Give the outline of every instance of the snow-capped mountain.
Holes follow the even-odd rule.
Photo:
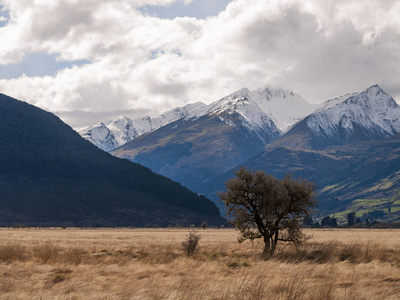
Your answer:
[[[197,102],[192,104],[188,104],[182,107],[178,107],[162,114],[157,117],[153,118],[149,117],[145,117],[140,119],[136,119],[132,121],[133,125],[138,132],[138,136],[156,130],[161,127],[177,120],[187,118],[197,114],[197,112],[207,106],[207,105],[201,102]]]
[[[355,96],[359,94],[360,93],[354,92],[356,93],[349,93],[336,98],[325,101],[321,104],[320,104],[318,108],[314,113],[317,113],[340,104],[349,98],[353,96]]]
[[[286,133],[266,146],[264,150],[218,177],[213,178],[199,187],[197,191],[209,197],[214,197],[216,191],[224,190],[223,182],[234,176],[233,171],[241,165],[253,170],[263,170],[278,177],[282,177],[289,173],[296,178],[304,178],[314,183],[318,191],[319,209],[333,212],[347,211],[360,211],[365,209],[365,203],[369,208],[382,210],[393,206],[393,201],[400,190],[400,178],[399,174],[400,158],[398,154],[400,147],[400,107],[393,99],[378,86],[374,85],[359,93],[350,94],[334,99],[326,101],[315,112],[296,124]],[[393,220],[393,216],[388,213],[387,217]]]
[[[151,132],[165,125],[177,120],[184,118],[206,106],[204,103],[198,102],[193,104],[189,104],[183,107],[179,107],[169,111],[155,118],[147,117],[133,120],[125,116],[118,117],[106,123],[102,122],[96,125],[83,128],[78,130],[78,133],[83,137],[88,140],[101,149],[105,151],[110,151],[121,146],[126,143],[139,136],[146,133]]]
[[[334,105],[329,106],[325,109],[312,114],[306,119],[307,126],[313,133],[316,137],[322,141],[329,141],[333,143],[340,143],[355,139],[360,140],[364,139],[377,140],[386,138],[400,132],[400,108],[393,98],[384,92],[377,84],[360,93],[349,97],[345,100]]]
[[[105,151],[110,151],[122,145],[131,140],[139,135],[138,131],[133,124],[132,120],[125,116],[121,116],[111,121],[106,124],[102,123],[96,125],[83,128],[77,131],[82,137],[91,142],[99,148]]]
[[[201,116],[218,116],[220,120],[231,126],[243,126],[249,133],[256,134],[264,144],[266,144],[283,134],[281,130],[276,124],[272,118],[271,110],[267,111],[263,110],[262,107],[263,101],[266,102],[271,99],[267,97],[262,98],[257,90],[252,92],[245,88],[242,89],[227,96],[195,112],[196,115],[192,115],[187,118],[197,118]],[[236,120],[238,116],[240,120]]]
[[[246,88],[242,89],[208,105],[200,102],[173,109],[155,118],[146,117],[140,119],[132,120],[126,117],[120,117],[107,123],[101,123],[97,125],[84,128],[78,131],[84,138],[90,141],[100,148],[106,151],[110,151],[145,133],[151,132],[174,121],[196,119],[208,115],[221,115],[225,113],[229,115],[236,114],[240,116],[242,120],[242,125],[248,127],[250,131],[258,134],[265,143],[270,140],[269,136],[266,140],[263,136],[266,131],[268,132],[273,128],[277,128],[279,133],[285,132],[294,124],[308,115],[315,110],[318,106],[306,102],[298,95],[292,92],[279,89],[275,89],[266,87],[251,91]],[[223,121],[229,122],[228,118]],[[272,136],[277,136],[274,132]]]
[[[378,85],[374,85],[360,93],[349,94],[338,98],[326,101],[314,112],[301,121],[295,124],[288,132],[268,146],[269,149],[280,147],[319,149],[333,145],[345,145],[357,141],[372,141],[381,140],[396,134],[400,132],[400,108],[394,99],[383,91]]]
[[[278,89],[265,88],[255,90],[250,93],[250,97],[254,100],[264,113],[272,119],[276,125],[282,132],[286,132],[290,127],[307,116],[315,110],[318,106],[307,102],[300,96],[290,91]]]
[[[264,88],[251,91],[245,88],[208,105],[200,102],[171,110],[155,118],[148,117],[136,120],[131,120],[126,117],[120,117],[105,124],[103,123],[80,130],[80,134],[103,150],[110,151],[141,135],[158,129],[177,120],[185,121],[198,119],[205,116],[219,116],[220,120],[230,126],[237,126],[237,122],[228,117],[234,115],[240,119],[240,124],[259,137],[262,142],[266,144],[294,126],[295,132],[303,131],[300,137],[277,141],[285,145],[289,142],[293,146],[302,147],[311,140],[319,145],[345,144],[355,140],[375,140],[384,138],[400,132],[400,109],[396,102],[378,86],[374,85],[362,92],[349,94],[326,101],[320,105],[310,104],[292,92],[278,89]],[[308,138],[303,137],[308,134]]]
[[[240,90],[211,104],[196,112],[198,116],[224,111],[237,112],[241,114],[249,125],[253,127],[263,127],[266,118],[271,119],[281,132],[285,132],[293,125],[314,111],[318,106],[307,102],[298,95],[290,91],[266,87],[251,91],[246,88]]]
[[[236,166],[247,159],[263,151],[266,145],[281,136],[282,132],[268,115],[272,112],[272,108],[267,113],[259,106],[265,101],[273,102],[274,98],[286,99],[288,106],[291,101],[290,97],[284,98],[276,91],[260,91],[252,92],[247,89],[242,89],[217,101],[194,111],[181,119],[163,126],[157,130],[137,138],[111,152],[114,155],[140,163],[155,171],[194,189],[199,184]],[[261,92],[267,95],[272,95],[262,97]]]
[[[110,131],[114,137],[116,142],[117,147],[127,142],[140,135],[138,128],[135,125],[132,120],[125,116],[121,116],[107,123],[107,126]]]
[[[119,146],[118,142],[117,142],[115,137],[108,127],[103,123],[101,123],[96,125],[83,128],[77,131],[81,136],[92,143],[99,148],[105,151],[110,151],[115,148]]]
[[[215,115],[219,116],[220,120],[231,126],[237,126],[239,125],[228,116],[240,116],[240,125],[246,127],[248,131],[257,134],[262,141],[266,144],[271,140],[281,135],[281,132],[272,119],[264,112],[253,98],[250,91],[247,89],[242,89],[234,93],[197,111],[195,115],[190,116],[190,118],[197,118],[208,115]],[[264,135],[268,132],[267,136]]]

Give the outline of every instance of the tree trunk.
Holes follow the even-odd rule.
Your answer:
[[[269,254],[270,255],[272,256],[274,253],[276,249],[277,241],[273,239],[271,245],[270,249]]]
[[[277,229],[270,239],[269,244],[269,248],[268,255],[271,256],[275,253],[276,248],[276,244],[278,244],[279,231]]]
[[[267,255],[268,255],[271,247],[271,242],[269,237],[265,236],[264,235],[263,241],[264,239],[264,245],[265,243],[264,249],[262,254],[264,255],[262,256]]]
[[[276,249],[276,247],[278,240],[279,235],[279,231],[276,231],[274,235],[271,239],[271,246],[269,251],[269,255],[272,256],[274,253]]]

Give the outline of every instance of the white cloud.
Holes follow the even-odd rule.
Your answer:
[[[2,0],[1,4],[10,12],[10,22],[0,29],[0,64],[16,63],[30,52],[41,52],[59,56],[60,60],[88,60],[88,64],[59,71],[56,75],[41,77],[22,77],[9,80],[0,80],[0,91],[30,102],[50,111],[65,112],[82,111],[101,114],[135,110],[160,112],[191,101],[213,101],[241,87],[255,88],[268,84],[292,89],[309,101],[317,102],[349,92],[361,90],[375,83],[379,84],[400,101],[400,21],[400,1],[382,0],[361,1],[279,0],[237,0],[230,3],[225,11],[216,16],[201,20],[193,18],[159,19],[142,13],[137,9],[145,5],[171,5],[175,0],[127,0],[123,1],[101,0],[64,0],[44,1],[32,0]],[[71,113],[69,119],[72,125],[82,123],[72,119]]]

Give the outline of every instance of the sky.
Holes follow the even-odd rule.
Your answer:
[[[54,113],[74,128],[95,124],[122,115],[137,119],[146,115],[154,116],[176,107],[199,101],[210,103],[244,87],[251,89],[267,86],[289,90],[301,95],[307,102],[318,103],[351,92],[360,92],[374,84],[378,84],[396,100],[400,102],[400,0],[146,0],[0,0],[0,92],[27,102]]]

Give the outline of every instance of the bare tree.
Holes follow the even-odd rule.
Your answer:
[[[243,167],[235,172],[236,177],[228,180],[225,184],[226,188],[226,192],[218,193],[221,199],[227,207],[228,211],[229,222],[237,228],[240,232],[239,243],[247,239],[253,240],[257,238],[262,238],[265,245],[263,252],[266,255],[271,255],[275,252],[276,246],[278,241],[292,242],[297,246],[304,240],[304,236],[301,230],[301,218],[309,216],[311,209],[316,206],[313,184],[303,179],[294,180],[292,176],[288,175],[283,179],[279,180],[272,176],[262,171],[257,171],[253,172]]]

